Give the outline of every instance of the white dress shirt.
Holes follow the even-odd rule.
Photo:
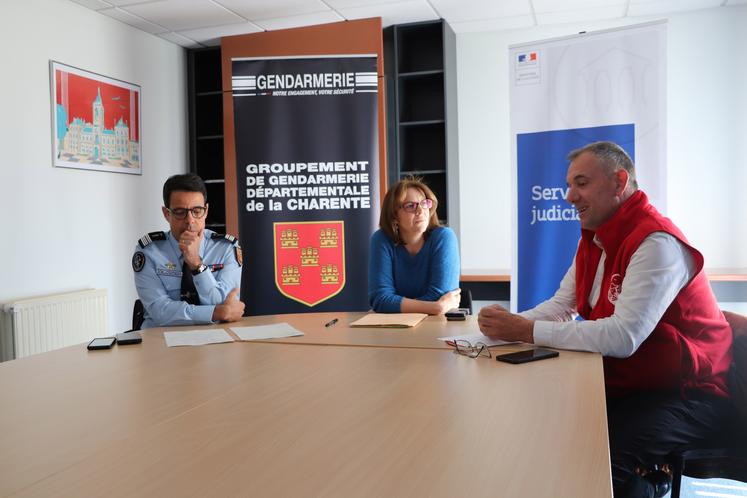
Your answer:
[[[558,348],[598,352],[605,356],[624,358],[631,356],[651,333],[679,292],[695,275],[695,262],[688,249],[674,237],[664,232],[655,232],[644,239],[630,259],[615,307],[614,314],[609,317],[595,320],[576,321],[576,301],[575,260],[561,281],[560,287],[553,297],[520,315],[534,321],[533,334],[535,344]],[[603,250],[591,292],[590,303],[593,307],[599,298],[605,255]]]

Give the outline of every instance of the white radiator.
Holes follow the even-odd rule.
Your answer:
[[[22,299],[0,305],[0,361],[9,360],[85,342],[95,337],[107,336],[107,289],[88,289],[79,291]]]

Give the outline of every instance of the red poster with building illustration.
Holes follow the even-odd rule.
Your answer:
[[[136,174],[141,174],[140,119],[140,86],[107,77],[51,61],[53,124],[53,150],[55,166]]]

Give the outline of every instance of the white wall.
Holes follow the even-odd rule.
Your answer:
[[[66,0],[12,0],[3,2],[0,20],[0,59],[2,66],[0,90],[0,204],[5,221],[0,249],[0,302],[30,296],[88,287],[107,288],[109,297],[109,330],[101,333],[115,333],[129,328],[135,292],[130,261],[137,240],[143,233],[167,227],[160,213],[162,183],[169,175],[187,171],[186,55],[182,48],[106,17]],[[52,167],[49,59],[141,85],[143,176],[56,168]]]
[[[747,6],[710,9],[668,17],[667,77],[668,173],[668,214],[705,256],[707,268],[747,268],[747,197],[744,192],[747,183],[747,44]],[[511,180],[508,65],[508,47],[513,44],[534,41],[653,20],[648,18],[624,22],[616,21],[537,28],[505,32],[463,33],[457,35],[457,63],[459,115],[460,237],[463,270],[490,268],[504,273],[511,267]]]

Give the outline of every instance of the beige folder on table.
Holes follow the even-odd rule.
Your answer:
[[[349,325],[352,327],[366,327],[389,328],[407,328],[414,327],[424,320],[428,315],[420,313],[369,313]]]

